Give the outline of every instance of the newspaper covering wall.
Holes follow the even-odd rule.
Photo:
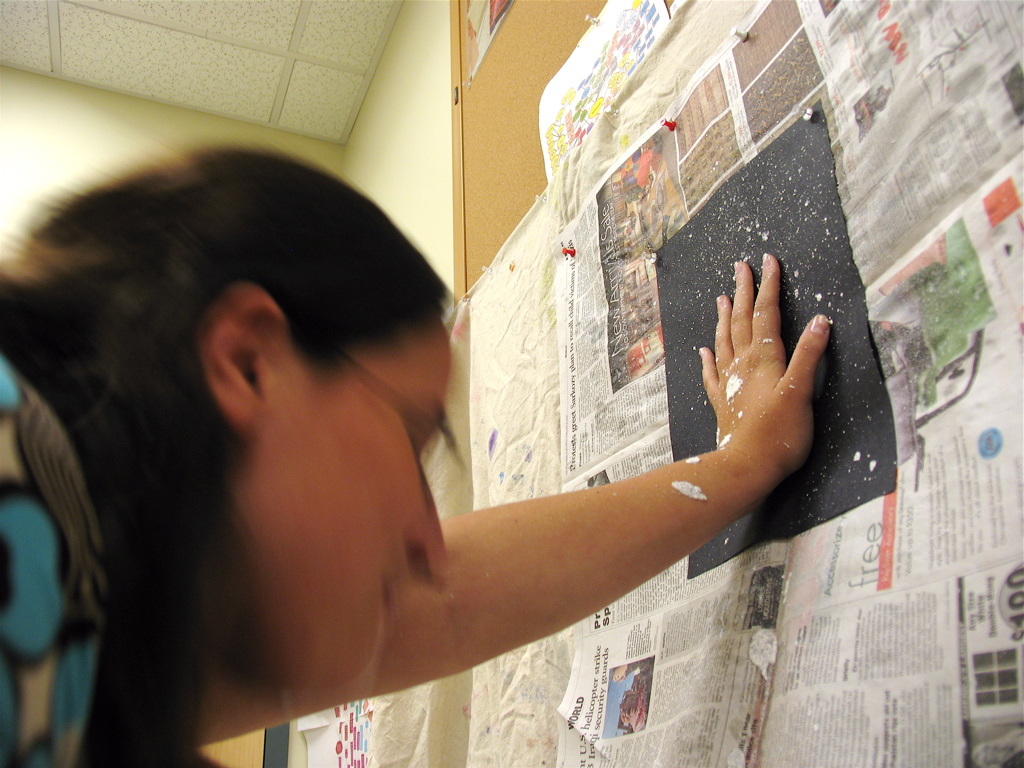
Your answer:
[[[678,229],[684,219],[676,183],[674,143],[656,130],[628,154],[623,162],[589,198],[574,223],[563,233],[561,246],[567,255],[556,274],[556,298],[559,311],[563,427],[562,466],[563,482],[571,483],[590,467],[668,423],[663,344],[656,278],[656,249]],[[671,460],[670,446],[665,456],[652,457],[653,467]]]
[[[841,151],[837,155],[845,209],[855,255],[866,286],[970,193],[1004,164],[1021,153],[1020,126],[1024,108],[1021,99],[1022,10],[1019,3],[988,0],[983,2],[897,1],[840,3],[800,0],[806,30],[828,84]]]
[[[559,709],[566,721],[560,764],[575,766],[675,766],[683,764],[715,765],[721,746],[731,733],[747,731],[765,707],[770,684],[769,667],[775,656],[775,625],[781,592],[786,546],[778,542],[753,547],[724,566],[692,580],[686,579],[685,562],[677,565],[577,626],[577,658],[567,695]]]
[[[1023,749],[1021,668],[1024,633],[1024,583],[1021,402],[1021,222],[1019,197],[1011,214],[1005,196],[1021,189],[1021,166],[1017,162],[994,177],[867,290],[892,400],[903,407],[897,425],[902,453],[898,489],[880,502],[813,530],[793,542],[787,567],[788,583],[779,625],[780,654],[762,753],[762,765],[846,765],[999,766]],[[796,721],[813,725],[803,740],[788,738]],[[943,303],[943,315],[928,313],[931,300]],[[932,356],[947,346],[952,360]],[[938,320],[954,328],[928,327]]]
[[[669,461],[656,317],[642,313],[645,299],[657,304],[657,247],[693,214],[729,174],[818,99],[825,105],[854,255],[866,288],[871,326],[897,423],[898,490],[801,535],[788,545],[766,544],[688,583],[685,561],[578,626],[574,672],[559,711],[566,720],[559,752],[560,766],[886,767],[1001,766],[1024,758],[1024,433],[1024,299],[1021,132],[1024,117],[1021,2],[775,1],[760,4],[742,27],[749,41],[730,40],[700,69],[669,111],[678,127],[670,134],[661,125],[631,150],[562,234],[558,247],[570,252],[557,273],[563,412],[563,480],[567,489],[613,481]],[[661,136],[660,158],[678,175],[636,187],[621,205],[601,206],[627,185],[644,146]],[[666,135],[675,137],[675,157],[663,148]]]

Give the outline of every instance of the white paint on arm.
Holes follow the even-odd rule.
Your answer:
[[[671,484],[674,489],[687,497],[697,500],[706,501],[707,497],[702,491],[700,487],[686,481],[673,481]]]

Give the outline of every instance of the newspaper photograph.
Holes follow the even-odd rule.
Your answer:
[[[1001,766],[1023,752],[1021,668],[1024,596],[1018,596],[1024,529],[1022,487],[1021,381],[1021,245],[1020,164],[1013,163],[991,179],[867,290],[873,323],[885,326],[875,333],[893,404],[899,407],[900,475],[896,492],[795,538],[790,548],[779,626],[779,660],[759,760],[759,765],[870,766]],[[806,739],[790,739],[791,728],[811,724]],[[941,314],[929,305],[937,300],[944,304]]]
[[[912,358],[908,338],[915,337],[917,367],[886,370],[892,400],[904,405],[898,490],[811,530],[778,548],[778,561],[754,563],[746,555],[687,583],[684,561],[577,627],[577,651],[571,684],[559,710],[567,721],[560,766],[702,765],[727,766],[869,766],[1000,766],[1024,749],[1020,715],[1024,692],[1024,580],[1021,404],[1024,400],[1024,359],[1021,351],[1022,261],[1021,167],[1015,162],[1000,171],[868,289],[872,322],[890,325],[879,344],[880,355],[895,362]],[[578,487],[617,480],[644,465],[625,453],[576,482]],[[929,329],[928,302],[943,301],[942,330]],[[971,339],[980,329],[986,331],[983,345]],[[640,453],[659,442],[654,432]],[[915,329],[897,333],[897,322]],[[936,265],[958,276],[953,282]]]
[[[867,289],[870,321],[895,416],[900,467],[895,534],[901,546],[893,565],[894,580],[907,582],[960,573],[965,568],[1020,554],[1022,538],[1022,404],[1024,397],[1021,344],[1022,270],[1021,162],[1003,168]]]
[[[669,422],[664,371],[664,340],[661,326],[657,279],[656,251],[686,222],[678,179],[675,145],[668,130],[658,127],[631,149],[588,200],[574,222],[561,233],[560,248],[564,256],[556,273],[559,343],[561,352],[562,482],[573,483],[587,469]]]
[[[776,653],[774,632],[782,589],[786,544],[774,542],[752,548],[722,567],[691,580],[686,579],[686,561],[681,562],[577,626],[577,652],[569,687],[559,709],[567,724],[561,740],[559,766],[675,766],[688,763],[727,766],[738,745],[757,731],[770,687],[770,676]]]

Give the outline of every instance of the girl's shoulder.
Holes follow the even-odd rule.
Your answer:
[[[100,638],[103,584],[98,528],[72,446],[53,413],[0,353],[0,765],[79,765],[94,686]]]

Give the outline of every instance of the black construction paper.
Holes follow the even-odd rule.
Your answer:
[[[690,557],[688,575],[692,578],[720,564],[756,542],[795,535],[896,488],[896,443],[891,407],[869,331],[864,287],[854,263],[837,187],[827,127],[818,104],[812,121],[798,120],[724,184],[687,224],[658,252],[658,284],[665,344],[670,430],[676,460],[716,449],[716,420],[703,388],[698,348],[714,346],[717,295],[734,295],[734,261],[748,261],[759,283],[762,254],[773,253],[781,262],[782,337],[789,355],[802,330],[815,314],[825,312],[833,321],[829,347],[816,383],[814,444],[807,464],[782,484],[756,512],[736,522]]]

